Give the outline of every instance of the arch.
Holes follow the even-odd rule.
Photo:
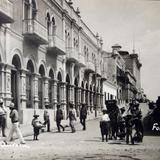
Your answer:
[[[39,72],[41,76],[45,76],[45,70],[43,65],[41,64],[39,68]]]
[[[75,78],[74,83],[75,86],[78,86],[78,78]]]
[[[10,63],[12,64],[13,59],[16,57],[18,58],[21,65],[21,68],[24,68],[22,67],[24,63],[23,64],[22,54],[21,50],[17,48],[15,48],[11,51],[10,55],[12,55],[12,57]]]
[[[81,87],[84,88],[84,82],[82,80],[81,85]]]
[[[35,72],[34,65],[31,59],[29,61],[28,59],[27,65],[27,69],[32,73],[34,73]]]
[[[32,63],[34,69],[34,73],[35,73],[39,72],[37,70],[37,66],[35,62],[35,57],[33,55],[29,55],[25,60],[25,68],[27,69],[28,62],[31,61],[30,63]]]
[[[59,71],[57,76],[57,80],[62,81],[62,75],[60,71]]]
[[[69,85],[70,83],[70,78],[68,73],[66,76],[66,81]]]
[[[52,79],[54,79],[54,72],[52,68],[50,68],[49,73],[49,77]]]
[[[19,55],[15,54],[12,59],[12,65],[14,65],[16,69],[20,69],[21,67],[21,61],[19,57]]]

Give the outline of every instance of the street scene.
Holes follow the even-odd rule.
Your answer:
[[[80,0],[0,0],[0,160],[10,160],[47,159],[51,160],[58,159],[67,159],[128,160],[160,160],[160,96],[159,92],[160,72],[159,59],[160,23],[157,19],[157,15],[160,15],[160,1],[156,0]]]

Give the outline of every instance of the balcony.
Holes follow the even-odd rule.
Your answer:
[[[67,49],[66,47],[67,58],[69,61],[78,63],[79,59],[78,58],[78,52],[75,48],[69,47]]]
[[[14,22],[13,15],[13,6],[12,2],[11,2],[8,0],[0,0],[0,23],[2,24],[6,23],[10,23]]]
[[[86,66],[85,61],[85,59],[83,55],[81,54],[79,54],[78,57],[79,66],[84,67]]]
[[[52,53],[53,52],[57,55],[65,55],[65,44],[64,40],[59,37],[56,35],[51,35],[53,36],[49,36],[49,42],[48,49],[48,53]]]
[[[23,35],[27,38],[31,40],[40,45],[45,44],[49,43],[48,42],[48,37],[47,28],[41,24],[36,20],[32,19],[26,19],[28,20],[23,20]]]
[[[89,70],[91,72],[95,72],[95,65],[91,60],[87,62],[87,70]]]

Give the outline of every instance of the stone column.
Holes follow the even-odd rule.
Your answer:
[[[6,66],[5,64],[5,84],[4,82],[5,86],[5,92],[4,97],[6,101],[6,105],[7,107],[10,103],[12,99],[11,90],[11,70],[12,66],[7,64]]]
[[[38,90],[38,80],[40,75],[38,74],[33,74],[33,85],[34,89],[33,87],[34,102],[34,109],[38,109],[38,104],[39,106],[38,101],[39,103]]]
[[[90,107],[90,92],[91,91],[87,90],[88,98],[87,97],[88,104],[89,109]]]
[[[78,93],[77,92],[78,96],[77,95],[78,98],[78,104],[79,106],[82,102],[81,95],[82,90],[81,87],[78,87],[77,91]]]
[[[5,64],[1,63],[0,64],[0,97],[4,98],[5,88],[5,72],[4,67],[5,69]]]
[[[21,105],[21,109],[27,108],[26,107],[26,99],[27,101],[26,96],[26,72],[28,71],[24,70],[20,70],[20,95]]]
[[[44,77],[44,105],[48,105],[49,101],[48,92],[49,87],[48,89],[49,85],[49,77]]]
[[[52,87],[52,94],[53,92],[52,96],[53,108],[56,109],[57,101],[57,80],[53,80]]]
[[[66,116],[66,83],[65,82],[61,82],[61,92],[60,90],[61,98],[61,106],[63,110],[65,118]]]
[[[98,111],[101,107],[100,98],[100,93],[97,93],[97,101]]]
[[[75,107],[75,93],[76,95],[75,90],[75,86],[73,85],[71,85],[71,103],[74,104]]]
[[[90,103],[91,107],[91,112],[93,112],[94,102],[93,104],[94,98],[94,94],[95,93],[91,92],[91,105]]]
[[[84,89],[82,90],[83,102],[81,102],[85,104],[86,103],[85,94],[86,90]]]

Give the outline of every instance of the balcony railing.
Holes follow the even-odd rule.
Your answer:
[[[95,65],[91,60],[87,62],[87,69],[91,70],[91,71],[95,72]]]
[[[32,19],[26,19],[28,20],[23,20],[23,35],[28,38],[34,41],[36,42],[34,43],[43,44],[47,44],[48,42],[48,37],[47,28],[41,24],[36,20]]]
[[[59,37],[56,35],[51,35],[53,36],[49,36],[49,40],[48,51],[51,52],[52,52],[57,55],[65,55],[65,44],[64,40]]]
[[[1,25],[3,23],[12,23],[14,21],[13,16],[13,6],[12,2],[11,2],[7,0],[0,0],[0,21]]]
[[[78,56],[78,52],[75,48],[69,47],[67,47],[66,50],[67,55],[67,59],[71,61],[78,62],[79,61]]]

